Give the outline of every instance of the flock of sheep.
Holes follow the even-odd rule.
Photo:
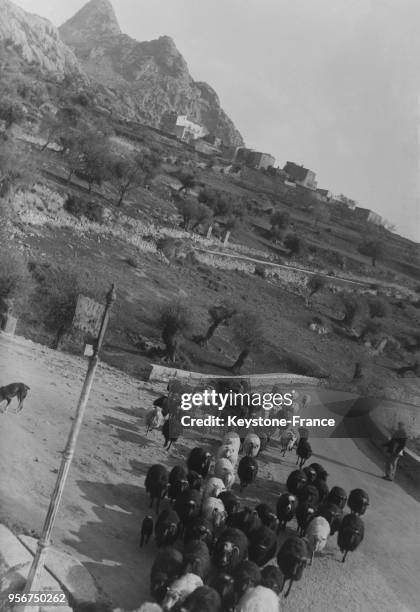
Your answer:
[[[145,488],[150,497],[150,508],[155,504],[157,518],[147,515],[142,522],[140,546],[146,545],[153,533],[158,552],[151,569],[150,580],[150,594],[156,603],[144,603],[140,612],[261,612],[279,612],[280,596],[287,581],[286,598],[294,581],[300,581],[306,567],[312,564],[315,553],[323,550],[329,537],[337,533],[337,543],[345,561],[347,553],[356,549],[364,538],[364,524],[361,518],[369,504],[368,494],[361,489],[355,489],[348,495],[342,487],[335,486],[330,489],[327,483],[328,474],[320,464],[303,465],[311,453],[309,442],[303,437],[305,458],[298,448],[303,445],[288,434],[280,438],[283,454],[297,446],[298,460],[302,465],[290,473],[286,482],[287,491],[278,496],[275,508],[261,502],[255,507],[243,506],[240,497],[231,489],[238,474],[241,491],[255,481],[258,473],[258,457],[268,443],[268,439],[262,440],[254,433],[250,433],[242,440],[235,431],[228,431],[213,458],[204,448],[192,448],[185,465],[176,465],[170,472],[164,464],[150,466],[145,481]],[[296,523],[296,533],[283,538],[279,547],[278,536],[293,519]],[[160,503],[167,496],[169,505],[160,512]],[[347,504],[350,513],[343,513]]]

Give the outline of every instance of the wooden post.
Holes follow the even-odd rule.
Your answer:
[[[206,238],[208,239],[210,238],[212,234],[213,227],[214,226],[210,225],[207,232]]]
[[[224,238],[223,246],[226,246],[228,242],[230,234],[230,231],[227,231]]]
[[[71,429],[63,455],[55,486],[51,498],[43,529],[26,583],[24,593],[39,591],[39,580],[44,567],[46,554],[50,545],[50,538],[61,500],[80,431],[85,411],[98,363],[98,355],[102,345],[108,323],[111,307],[116,298],[115,287],[113,284],[106,297],[106,303],[97,340],[95,341],[93,353],[89,360],[89,364],[77,407],[76,416]],[[29,604],[24,607],[22,612],[39,609],[37,605]]]

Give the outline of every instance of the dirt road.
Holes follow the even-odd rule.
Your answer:
[[[156,550],[152,543],[142,550],[138,548],[139,527],[148,505],[143,486],[146,469],[153,463],[165,460],[170,467],[182,460],[194,441],[188,435],[168,454],[163,451],[161,436],[154,432],[146,438],[142,418],[145,409],[150,407],[155,396],[144,384],[108,367],[100,365],[53,536],[54,544],[77,556],[86,566],[106,595],[117,605],[131,611],[148,597],[150,566]],[[420,495],[403,484],[383,482],[380,458],[366,440],[313,438],[314,460],[326,464],[331,485],[338,484],[349,490],[355,487],[367,488],[371,498],[371,506],[365,519],[366,537],[359,550],[349,556],[345,564],[341,564],[335,538],[331,538],[323,557],[317,557],[300,582],[294,585],[286,605],[289,612],[305,610],[336,612],[352,611],[371,612],[414,612],[419,609],[420,539]],[[19,531],[40,531],[77,400],[86,366],[84,359],[58,353],[21,339],[12,339],[0,335],[0,385],[20,380],[32,387],[21,414],[0,414],[0,520]],[[253,503],[260,499],[273,502],[277,494],[283,490],[286,477],[294,466],[295,456],[279,457],[278,449],[273,447],[261,457],[259,480],[243,494],[245,503]],[[214,446],[214,441],[200,438],[200,444]]]

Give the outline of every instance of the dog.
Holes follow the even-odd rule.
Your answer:
[[[11,402],[12,398],[17,397],[18,401],[18,405],[15,412],[17,413],[21,411],[23,407],[23,402],[27,395],[27,393],[30,388],[23,383],[12,383],[2,387],[0,387],[0,402],[7,401],[6,408],[1,412],[6,413],[8,407]]]

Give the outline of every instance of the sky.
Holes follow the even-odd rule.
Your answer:
[[[376,211],[394,224],[399,232],[420,242],[420,92],[418,83],[420,74],[420,37],[417,32],[420,21],[420,1],[409,0],[113,0],[113,5],[122,31],[139,40],[149,40],[162,35],[170,35],[187,62],[193,79],[208,82],[218,93],[222,106],[234,122],[249,147],[273,154],[280,168],[289,160],[303,165],[317,173],[318,186],[355,199],[360,205]],[[58,27],[86,3],[80,0],[15,0],[20,7],[49,19]]]

